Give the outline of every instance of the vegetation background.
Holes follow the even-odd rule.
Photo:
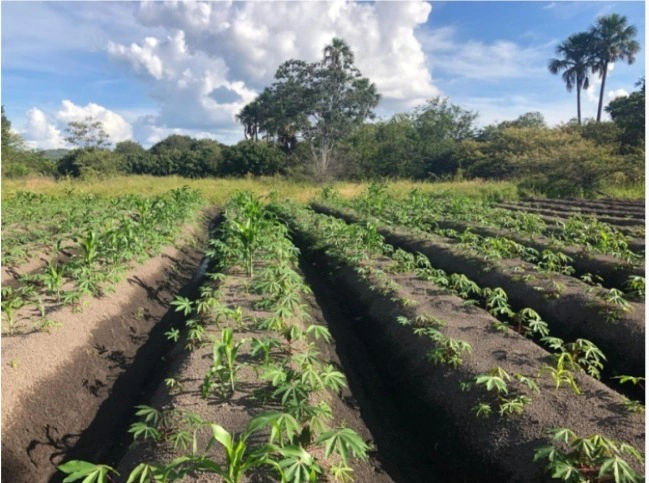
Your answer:
[[[574,34],[556,47],[557,58],[549,59],[548,68],[551,74],[559,74],[568,91],[577,91],[577,117],[567,123],[549,128],[540,112],[522,113],[517,119],[481,127],[476,123],[479,113],[464,109],[445,98],[436,97],[408,112],[398,113],[388,119],[376,120],[373,111],[381,97],[374,84],[355,67],[354,54],[343,39],[334,38],[324,49],[321,61],[310,63],[294,58],[278,66],[274,81],[238,114],[245,139],[231,147],[212,140],[173,134],[147,149],[132,140],[112,145],[100,122],[90,118],[68,124],[66,141],[75,149],[36,152],[27,147],[2,111],[2,172],[5,190],[17,189],[21,184],[6,180],[37,175],[56,180],[80,179],[89,181],[88,189],[99,190],[110,185],[114,191],[136,183],[135,189],[160,192],[159,186],[179,186],[178,178],[162,181],[147,177],[131,182],[121,178],[105,181],[118,175],[175,176],[192,179],[275,176],[272,181],[264,180],[247,188],[263,192],[268,184],[293,192],[308,193],[322,182],[358,182],[374,180],[449,181],[476,180],[476,184],[456,184],[462,191],[467,186],[486,186],[483,181],[498,182],[492,186],[505,187],[506,196],[531,194],[552,197],[644,197],[645,168],[645,78],[636,83],[637,90],[627,97],[615,99],[604,108],[613,121],[601,121],[606,79],[611,63],[632,63],[641,46],[634,40],[637,31],[623,16],[613,14],[601,17],[588,31]],[[602,79],[597,119],[581,120],[581,94],[594,75]],[[249,179],[239,183],[223,182],[192,183],[207,192],[217,188],[224,199],[233,187],[251,183]],[[50,190],[50,184],[44,181],[31,185]]]

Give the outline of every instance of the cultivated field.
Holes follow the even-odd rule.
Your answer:
[[[336,184],[326,188],[276,179],[225,181],[143,177],[91,182],[14,181],[3,186],[2,246],[2,478],[16,482],[64,481],[358,481],[365,482],[462,481],[640,481],[644,472],[644,379],[645,355],[644,200],[550,200],[520,197],[509,183]]]

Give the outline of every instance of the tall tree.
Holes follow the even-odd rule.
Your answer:
[[[82,149],[88,149],[92,148],[101,149],[105,149],[109,147],[111,143],[110,138],[104,129],[102,122],[97,120],[88,115],[83,121],[70,121],[66,129],[67,135],[65,139],[68,143],[72,144]]]
[[[621,129],[621,140],[625,149],[628,150],[629,147],[644,150],[645,144],[645,80],[643,76],[635,85],[641,89],[632,93],[627,97],[618,98],[610,102],[605,109],[610,115],[613,121]]]
[[[603,106],[603,98],[609,65],[618,61],[625,61],[631,65],[635,60],[635,55],[640,51],[640,45],[634,38],[637,33],[637,28],[632,25],[627,25],[627,17],[617,14],[599,17],[596,24],[591,27],[590,32],[594,39],[594,52],[597,60],[593,66],[593,72],[598,73],[602,79],[598,106],[597,121],[601,121],[601,114]]]
[[[24,143],[20,135],[11,129],[11,121],[5,116],[4,106],[1,106],[1,132],[2,158],[7,159],[17,151],[25,149]]]
[[[339,38],[333,38],[331,44],[327,45],[324,49],[323,65],[337,69],[348,68],[353,65],[354,59],[353,53],[345,41]]]
[[[374,84],[364,77],[355,66],[353,52],[343,40],[334,38],[324,49],[321,62],[309,63],[300,60],[292,59],[280,65],[275,75],[275,82],[262,93],[252,104],[258,111],[246,106],[239,115],[239,119],[245,125],[251,110],[260,114],[259,128],[289,148],[294,145],[298,136],[308,144],[311,154],[313,170],[318,178],[323,179],[331,174],[336,145],[345,136],[362,124],[364,120],[371,117],[380,97]]]
[[[577,114],[578,122],[581,126],[581,90],[589,88],[589,80],[588,76],[589,70],[594,67],[593,46],[594,37],[588,33],[578,33],[570,36],[556,47],[556,53],[562,57],[549,59],[548,68],[553,75],[563,71],[562,78],[569,93],[576,87],[577,97]]]

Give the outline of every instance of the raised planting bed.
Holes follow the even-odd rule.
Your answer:
[[[630,200],[606,198],[596,199],[597,200],[568,198],[564,199],[531,198],[521,198],[520,201],[533,202],[541,202],[551,204],[553,203],[571,205],[591,207],[618,208],[623,208],[625,207],[641,209],[645,208],[645,200]]]
[[[2,337],[2,363],[3,369],[2,392],[2,480],[14,482],[56,481],[56,464],[69,457],[87,458],[110,454],[124,427],[131,418],[133,406],[139,403],[147,383],[158,369],[161,355],[170,348],[163,333],[177,322],[175,312],[169,310],[169,303],[177,293],[188,297],[196,288],[201,252],[211,218],[207,214],[190,230],[182,230],[179,248],[165,247],[161,254],[126,272],[123,280],[114,286],[115,293],[105,297],[82,300],[79,306],[61,308],[46,314],[50,324],[35,333]]]
[[[576,276],[582,276],[586,274],[590,274],[601,278],[605,287],[612,287],[624,290],[628,288],[629,279],[634,276],[645,276],[644,267],[637,263],[633,264],[612,256],[588,252],[584,248],[565,244],[555,239],[546,237],[542,235],[532,235],[486,227],[473,223],[456,222],[449,220],[441,220],[436,222],[439,228],[456,230],[461,233],[467,230],[482,236],[493,237],[504,237],[541,252],[546,249],[562,253],[571,258],[570,266],[574,267]]]
[[[583,206],[576,204],[567,204],[555,202],[551,203],[536,201],[531,202],[525,201],[520,201],[512,204],[516,206],[537,208],[554,210],[561,212],[567,212],[571,214],[582,214],[600,216],[608,216],[624,218],[631,218],[644,220],[644,208],[633,208],[629,207],[625,208],[594,207],[588,206]]]
[[[388,195],[383,189],[370,186],[361,196],[349,201],[344,201],[335,196],[326,202],[343,207],[347,207],[379,217],[387,222],[417,228],[426,231],[438,232],[446,223],[468,223],[472,226],[488,227],[525,237],[536,237],[542,235],[555,239],[562,245],[572,245],[590,252],[613,256],[631,264],[640,258],[637,248],[644,249],[644,239],[640,247],[636,246],[639,240],[633,240],[611,225],[599,222],[594,218],[577,216],[566,219],[551,219],[534,214],[512,211],[500,208],[494,208],[483,202],[452,196],[441,198],[428,196],[416,191],[411,192],[406,200],[398,200]],[[533,258],[531,253],[527,253],[529,259]]]
[[[645,230],[644,226],[624,227],[626,226],[616,226],[608,225],[627,237],[627,244],[630,251],[639,255],[644,256],[645,252]],[[560,238],[563,231],[562,224],[566,223],[566,219],[562,218],[545,216],[540,217],[549,225],[545,231],[546,234],[555,237]]]
[[[130,268],[160,253],[163,247],[174,244],[181,229],[195,218],[201,203],[199,192],[183,187],[153,198],[128,196],[97,204],[105,210],[88,207],[81,218],[78,226],[70,227],[57,236],[50,235],[46,245],[31,253],[22,264],[3,272],[2,307],[2,335],[24,334],[39,330],[50,319],[49,314],[63,307],[80,307],[89,296],[99,297],[111,292],[116,284]],[[22,210],[30,210],[22,204]]]
[[[239,195],[226,206],[224,221],[209,253],[214,262],[197,299],[177,298],[172,304],[187,317],[185,330],[168,332],[169,338],[179,341],[164,380],[146,406],[140,406],[130,431],[136,440],[116,467],[124,480],[130,475],[136,482],[147,475],[161,481],[316,481],[331,481],[345,477],[346,481],[386,482],[395,481],[382,467],[382,444],[390,440],[395,453],[385,453],[391,473],[406,465],[407,473],[397,481],[422,481],[427,462],[416,471],[408,468],[414,461],[397,442],[375,418],[371,432],[359,415],[365,408],[362,396],[359,401],[349,389],[322,312],[298,270],[297,251],[287,236],[287,227],[273,218],[252,195]],[[369,446],[375,429],[379,434],[378,452]],[[231,443],[239,449],[236,458]],[[72,467],[63,466],[61,470],[70,472]]]
[[[536,208],[509,204],[499,203],[496,206],[504,209],[523,212],[532,213],[554,218],[567,218],[574,215],[574,213],[564,212],[551,209]],[[598,221],[621,227],[639,228],[644,226],[644,223],[642,219],[638,219],[610,216],[596,216]]]
[[[505,290],[513,306],[517,308],[531,307],[548,323],[553,334],[564,339],[586,338],[592,341],[605,353],[608,360],[608,369],[614,374],[644,375],[644,304],[629,303],[629,311],[624,312],[590,293],[593,288],[573,278],[556,274],[548,275],[531,270],[524,262],[500,261],[487,261],[480,257],[472,255],[447,239],[423,233],[416,233],[401,227],[383,227],[378,228],[379,233],[384,236],[388,243],[414,253],[419,252],[427,256],[435,267],[450,273],[464,274],[483,287],[500,287]],[[345,210],[314,204],[315,210],[355,223],[362,222],[363,218],[350,210]]]
[[[431,282],[422,280],[409,271],[395,273],[395,262],[381,253],[389,249],[371,232],[354,225],[336,228],[335,221],[297,209],[288,209],[281,212],[297,235],[298,244],[321,273],[331,273],[331,284],[344,302],[367,315],[358,319],[354,330],[372,356],[384,379],[391,382],[392,390],[403,395],[400,408],[419,422],[419,437],[428,442],[429,458],[442,462],[446,481],[549,481],[543,462],[534,462],[535,450],[549,443],[546,428],[567,427],[582,435],[600,434],[608,438],[622,440],[637,448],[644,447],[644,415],[626,412],[624,398],[594,379],[578,373],[574,377],[582,393],[577,395],[565,385],[557,389],[553,381],[543,375],[553,357],[531,341],[513,332],[503,334],[491,329],[497,321],[487,314]],[[486,380],[497,374],[505,384],[507,392],[486,388]],[[520,412],[511,408],[512,399],[522,403]],[[629,461],[640,472],[642,465]]]

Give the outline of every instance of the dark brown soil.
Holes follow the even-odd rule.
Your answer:
[[[241,433],[252,416],[265,411],[279,409],[271,403],[264,404],[254,398],[254,392],[267,387],[255,369],[260,363],[251,356],[249,343],[244,343],[240,350],[238,360],[244,364],[237,375],[237,391],[225,399],[214,392],[207,400],[201,397],[200,385],[211,364],[211,344],[191,352],[184,350],[184,341],[177,345],[171,357],[173,361],[167,372],[167,377],[173,377],[182,384],[182,390],[172,393],[163,385],[157,389],[149,405],[158,408],[172,408],[182,411],[190,411],[200,415],[203,420],[218,423],[232,433]],[[397,446],[394,435],[385,433],[386,428],[380,426],[378,421],[374,421],[374,427],[369,430],[361,416],[363,410],[352,387],[351,392],[348,388],[339,396],[330,393],[319,395],[330,404],[334,417],[331,426],[344,425],[353,429],[367,441],[373,442],[375,429],[382,433],[382,438],[392,442],[392,450]],[[224,295],[219,300],[230,308],[241,307],[249,319],[267,317],[271,314],[256,309],[254,304],[262,298],[245,289],[250,280],[240,274],[231,273],[220,288]],[[163,463],[181,455],[183,451],[176,451],[168,444],[149,444],[137,443],[132,445],[119,464],[119,472],[125,476],[140,462]],[[357,461],[353,463],[355,481],[385,483],[394,481],[391,470],[389,474],[384,470],[383,458],[394,459],[394,454],[386,453],[381,444],[368,462]],[[236,333],[235,340],[249,340],[253,337],[276,336],[277,334],[255,330],[249,321],[238,328],[231,320],[217,327],[213,325],[208,327],[207,337],[220,337],[221,329],[230,325]],[[306,296],[305,301],[315,324],[328,324],[314,296]],[[341,363],[333,347],[320,343],[321,359],[339,367]],[[222,481],[218,476],[211,474],[196,474],[190,481]],[[215,460],[222,463],[223,459],[220,449],[210,453]],[[374,401],[371,406],[381,407],[382,401]],[[274,481],[273,477],[267,475],[264,481]],[[412,481],[401,477],[395,481]],[[294,346],[295,352],[299,350],[299,346]]]
[[[112,443],[122,431],[125,418],[130,418],[132,407],[142,397],[141,390],[155,369],[159,356],[166,346],[163,334],[174,321],[168,305],[174,294],[192,289],[191,278],[200,260],[199,249],[188,247],[179,249],[168,248],[160,255],[135,268],[116,286],[114,295],[90,300],[80,314],[69,308],[60,309],[52,317],[63,325],[49,333],[41,332],[23,336],[2,337],[2,378],[2,479],[9,482],[48,482],[63,458],[90,459],[108,454]],[[193,234],[199,238],[205,234],[206,223]]]
[[[554,218],[567,218],[574,215],[574,213],[565,212],[547,209],[529,207],[501,203],[496,205],[497,207],[509,210],[516,211],[526,212]],[[610,224],[616,227],[625,227],[640,228],[645,226],[643,220],[609,216],[597,216],[598,221]]]
[[[433,266],[447,272],[464,274],[482,287],[500,287],[505,290],[514,309],[533,308],[550,327],[551,333],[566,340],[585,338],[595,343],[607,356],[609,370],[616,374],[644,375],[645,347],[644,304],[632,304],[634,311],[623,315],[615,323],[605,320],[602,302],[587,293],[591,287],[570,277],[556,274],[544,274],[534,271],[527,263],[508,260],[498,261],[487,261],[478,256],[473,256],[445,238],[422,233],[415,235],[411,231],[401,227],[379,227],[379,231],[390,244],[412,252],[421,252],[429,258]],[[322,206],[313,206],[316,210],[339,217],[349,222],[356,222],[360,218],[348,210],[344,211]],[[525,279],[524,275],[530,275],[533,279]],[[561,285],[554,289],[556,282]]]
[[[436,222],[440,228],[453,229],[459,232],[463,232],[468,229],[481,236],[500,237],[505,237],[524,245],[540,251],[547,249],[562,253],[572,258],[571,266],[576,269],[574,274],[578,277],[588,273],[601,277],[604,281],[603,286],[612,287],[624,290],[630,276],[638,275],[643,277],[645,273],[643,266],[633,265],[611,256],[587,252],[582,248],[564,245],[551,238],[540,235],[528,235],[521,233],[516,233],[478,225],[474,223],[468,223],[446,220]]]
[[[573,206],[581,206],[591,208],[608,208],[621,209],[626,208],[644,210],[645,206],[645,200],[627,200],[606,198],[594,200],[569,198],[565,199],[526,198],[523,198],[519,201],[530,202],[545,203],[549,205],[554,204]]]
[[[448,470],[442,458],[431,458],[429,448],[438,442],[431,440],[431,435],[422,431],[421,419],[413,418],[403,403],[410,399],[410,394],[397,391],[391,378],[384,379],[383,364],[374,360],[371,347],[366,343],[367,335],[372,333],[373,321],[363,309],[331,282],[330,269],[321,257],[314,259],[303,256],[301,265],[323,318],[320,322],[328,326],[335,340],[334,349],[346,376],[353,399],[344,398],[346,403],[351,403],[358,409],[363,420],[371,432],[381,466],[395,482],[427,481],[431,483],[445,481]],[[368,483],[376,480],[369,478]]]
[[[642,416],[628,414],[622,408],[622,398],[604,385],[588,377],[577,376],[584,393],[579,397],[565,388],[556,391],[547,378],[537,380],[541,388],[541,394],[532,394],[532,402],[521,415],[499,419],[495,416],[485,420],[476,418],[473,407],[486,397],[477,387],[467,392],[461,392],[458,385],[499,366],[510,374],[519,373],[533,377],[549,359],[548,353],[530,341],[514,333],[503,335],[490,329],[493,319],[482,310],[466,305],[457,297],[446,294],[430,283],[418,280],[408,274],[391,276],[400,286],[398,297],[412,300],[407,309],[398,303],[394,295],[381,295],[349,268],[333,269],[342,263],[319,252],[311,255],[318,261],[319,273],[334,269],[333,285],[341,300],[361,308],[369,315],[359,320],[354,330],[367,348],[384,381],[394,394],[401,394],[400,408],[419,429],[415,434],[421,441],[429,441],[424,450],[442,473],[442,481],[492,482],[497,481],[528,482],[549,480],[541,465],[532,461],[534,448],[547,444],[544,428],[563,426],[571,428],[581,434],[604,434],[611,438],[627,441],[638,448],[644,448],[644,421]],[[441,329],[447,336],[463,340],[471,344],[472,352],[463,357],[464,362],[457,369],[433,365],[425,356],[433,348],[432,341],[414,335],[412,329],[397,324],[397,316],[403,315],[413,319],[418,314],[427,314],[445,322],[445,327]],[[374,266],[388,272],[390,262],[384,259]]]
[[[621,208],[599,207],[585,206],[573,204],[567,204],[555,202],[551,203],[543,202],[523,202],[512,203],[514,206],[527,207],[552,210],[560,212],[566,212],[572,215],[582,214],[600,216],[608,216],[624,218],[630,218],[644,220],[644,209],[629,207]]]

